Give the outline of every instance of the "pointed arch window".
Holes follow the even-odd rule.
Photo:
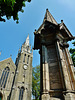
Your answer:
[[[24,54],[24,57],[23,62],[25,62],[26,54]]]
[[[7,67],[3,70],[2,75],[0,81],[0,87],[1,87],[5,88],[8,77],[10,69],[8,68],[10,67]]]
[[[19,96],[19,100],[23,100],[24,88],[25,87],[21,87],[20,89]]]
[[[27,65],[29,62],[29,56],[28,54],[27,61]]]

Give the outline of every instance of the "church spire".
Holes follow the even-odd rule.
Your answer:
[[[27,46],[29,46],[29,33],[26,39],[25,44]]]
[[[44,22],[46,20],[52,23],[57,25],[58,24],[51,14],[48,10],[47,8],[46,11],[44,19]]]
[[[21,52],[24,52],[25,51],[30,53],[31,51],[31,45],[29,43],[29,33],[28,35],[25,42],[23,44],[21,48]]]

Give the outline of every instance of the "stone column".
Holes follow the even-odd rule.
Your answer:
[[[47,59],[47,50],[46,46],[43,45],[42,48],[42,67],[43,71],[42,69],[42,74],[43,84],[42,82],[43,88],[42,95],[41,99],[44,100],[50,100],[50,95],[48,93],[50,92],[48,92],[50,88],[49,85],[49,71]]]
[[[67,67],[68,67],[64,58],[64,56],[65,56],[67,55],[63,55],[63,52],[60,48],[59,42],[57,40],[57,46],[59,54],[60,61],[62,68],[62,70],[64,78],[65,85],[66,91],[63,91],[64,99],[67,100],[75,100],[75,92],[73,91],[72,90],[71,82],[69,78],[68,71]],[[64,50],[65,50],[65,49],[64,48]]]
[[[69,66],[70,74],[71,79],[72,89],[75,90],[75,85],[74,72],[74,66],[69,52],[68,48],[65,48],[65,50],[68,62]]]
[[[71,86],[68,74],[67,70],[67,66],[64,58],[63,52],[60,48],[59,42],[57,40],[57,47],[58,49],[60,62],[62,67],[62,71],[63,73],[64,79],[66,90],[71,90]]]

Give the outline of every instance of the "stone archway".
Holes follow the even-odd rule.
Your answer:
[[[3,96],[1,92],[0,93],[0,100],[3,100]]]

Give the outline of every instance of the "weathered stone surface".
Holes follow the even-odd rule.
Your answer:
[[[23,44],[21,50],[19,50],[18,55],[16,59],[16,63],[14,64],[11,58],[5,59],[5,60],[0,62],[0,91],[0,95],[2,96],[1,100],[19,100],[20,97],[21,95],[21,99],[20,100],[27,100],[31,100],[31,95],[32,89],[31,91],[32,87],[32,64],[33,52],[31,52],[31,48],[29,44],[29,36],[28,36],[25,43]],[[4,72],[5,74],[6,72],[7,71],[3,72],[4,68],[8,67],[10,69],[8,77],[7,76],[7,74],[5,78]],[[4,89],[3,87],[4,83],[6,78],[7,78],[7,79],[6,85]],[[20,93],[21,88],[22,90]],[[4,81],[4,82],[2,81],[3,79]],[[3,75],[3,78],[1,78],[2,77]],[[22,98],[23,96],[23,99]]]
[[[17,69],[18,73],[15,77],[14,86],[17,88],[13,90],[12,89],[11,99],[9,100],[13,100],[14,97],[14,100],[18,100],[20,95],[20,90],[23,86],[24,90],[23,95],[23,100],[31,100],[31,94],[32,90],[31,92],[32,84],[32,61],[33,53],[30,52],[31,49],[29,43],[29,36],[28,36],[25,43],[23,44],[21,49],[20,56],[18,56],[18,58],[16,60],[17,63],[18,61],[17,66],[18,64]]]
[[[8,97],[10,93],[12,86],[13,80],[15,73],[16,67],[11,58],[7,58],[9,59],[6,59],[0,62],[0,93],[2,94],[3,98],[3,100],[7,100]],[[10,69],[9,74],[7,79],[5,88],[3,88],[3,86],[5,82],[3,81],[2,86],[1,85],[2,80],[5,80],[3,77],[1,80],[1,78],[3,74],[3,70],[7,67]],[[5,78],[6,78],[6,77],[5,76]]]
[[[72,93],[68,93],[64,96],[65,98],[65,100],[75,100],[75,92],[74,94]]]
[[[57,55],[55,47],[55,45],[48,47],[48,58],[49,72],[49,76],[50,80],[49,78],[50,82],[50,89],[62,89],[61,78],[60,77],[59,68]]]
[[[51,100],[50,97],[50,95],[48,94],[43,94],[41,98],[41,100]]]
[[[40,49],[40,57],[41,57],[40,61],[41,61],[40,67],[41,71],[41,100],[50,100],[48,99],[53,100],[73,100],[75,99],[74,94],[72,91],[75,91],[75,84],[74,71],[74,67],[68,50],[68,46],[69,46],[67,42],[70,40],[74,39],[74,38],[62,20],[58,26],[58,24],[50,13],[49,12],[47,8],[44,20],[42,24],[38,30],[33,34],[35,34],[35,38],[34,49]],[[70,91],[71,94],[67,94],[64,96],[63,96],[64,94],[64,90],[66,94],[67,91]],[[47,87],[47,82],[50,85],[48,86]],[[48,94],[50,95],[48,98]],[[46,64],[47,62],[48,66]]]

